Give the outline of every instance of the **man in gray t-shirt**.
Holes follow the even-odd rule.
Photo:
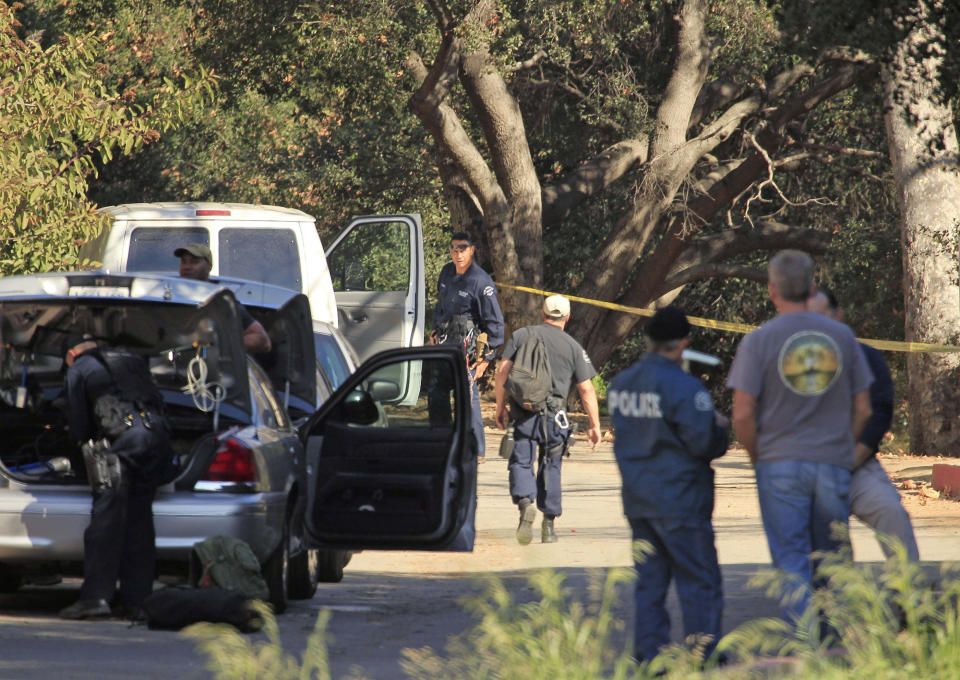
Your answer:
[[[542,542],[555,542],[554,519],[561,514],[561,472],[562,456],[570,435],[565,409],[567,395],[572,386],[576,385],[589,420],[588,437],[595,449],[600,440],[599,412],[596,395],[591,379],[596,373],[585,350],[564,331],[570,312],[569,299],[559,295],[546,297],[543,308],[544,324],[518,329],[505,344],[495,382],[497,425],[505,430],[511,417],[514,422],[514,449],[508,462],[510,493],[521,514],[516,537],[520,544],[529,544],[532,539],[532,525],[538,507],[544,515],[541,531]],[[505,384],[518,350],[531,333],[542,339],[550,368],[552,384],[552,397],[545,413],[528,412],[517,404],[511,403],[508,416]],[[536,477],[533,468],[535,459],[539,462]]]
[[[789,619],[798,620],[808,606],[813,573],[811,552],[841,550],[845,544],[832,535],[831,524],[838,522],[846,527],[849,515],[849,487],[856,439],[870,415],[869,389],[873,376],[852,332],[845,325],[806,310],[806,301],[813,288],[813,262],[804,252],[786,250],[770,260],[768,291],[779,315],[742,339],[726,384],[734,390],[733,427],[755,468],[762,518],[774,566],[794,577],[799,592],[788,592],[783,607]]]

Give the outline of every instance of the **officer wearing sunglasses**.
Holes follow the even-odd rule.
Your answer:
[[[450,248],[451,262],[444,266],[438,278],[438,300],[434,315],[434,330],[431,336],[430,344],[458,344],[464,347],[472,380],[472,422],[478,449],[478,455],[482,461],[485,449],[485,442],[478,390],[476,380],[480,378],[495,355],[495,350],[504,342],[504,322],[494,283],[490,276],[474,262],[475,246],[468,233],[458,232],[451,235]],[[486,333],[488,347],[479,358],[472,350],[480,333]]]

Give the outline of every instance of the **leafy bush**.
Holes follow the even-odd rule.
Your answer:
[[[487,577],[484,592],[462,602],[479,620],[473,629],[451,638],[443,655],[428,648],[404,650],[401,664],[407,676],[416,680],[512,678],[527,680],[639,680],[652,677],[725,679],[785,676],[839,680],[880,680],[911,677],[935,680],[955,679],[960,665],[960,582],[950,564],[943,568],[937,580],[929,580],[921,566],[908,562],[902,546],[891,544],[897,554],[882,566],[854,564],[835,556],[825,556],[819,573],[828,585],[814,593],[810,619],[795,628],[779,618],[756,619],[743,624],[722,639],[717,647],[737,664],[704,671],[697,640],[669,647],[650,664],[637,665],[628,651],[615,649],[625,627],[613,611],[633,576],[632,569],[615,568],[591,584],[592,603],[585,604],[573,599],[562,575],[548,569],[531,573],[529,581],[538,598],[518,604],[500,579]],[[253,642],[224,624],[195,624],[184,633],[199,642],[216,680],[331,678],[324,636],[330,612],[321,612],[301,662],[286,654],[280,644],[276,622],[264,606],[266,641]],[[753,579],[751,586],[765,586],[770,596],[783,595],[785,579],[770,569]],[[821,611],[829,634],[822,635],[813,612]],[[761,662],[770,655],[790,658],[777,666]]]

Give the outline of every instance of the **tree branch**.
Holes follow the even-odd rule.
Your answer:
[[[767,280],[767,272],[763,269],[748,266],[723,263],[707,263],[686,270],[674,276],[669,277],[653,294],[658,298],[676,289],[693,282],[710,278],[738,278],[756,281],[765,284]]]
[[[408,102],[410,108],[421,120],[434,139],[461,169],[470,187],[485,205],[506,204],[506,200],[482,156],[462,126],[456,113],[449,105],[442,101],[434,106],[431,102],[437,101],[438,93],[425,90],[429,84],[428,73],[418,55],[412,53],[405,61],[405,67],[416,77],[423,79],[421,85]],[[435,86],[439,85],[440,79],[436,78],[432,81]]]
[[[688,245],[676,260],[671,272],[671,276],[707,263],[715,263],[760,250],[795,248],[815,254],[821,254],[826,251],[832,236],[826,231],[814,229],[804,229],[770,220],[756,222],[754,227],[745,226],[691,239]]]
[[[543,222],[545,226],[561,222],[572,210],[591,197],[604,190],[613,183],[623,177],[630,169],[646,162],[648,149],[648,139],[644,137],[639,139],[626,140],[609,147],[597,156],[578,167],[561,180],[544,188],[542,192]]]
[[[666,163],[673,167],[681,160],[667,156],[670,152],[684,144],[695,103],[705,80],[712,50],[708,41],[705,24],[708,8],[703,0],[684,0],[678,18],[680,25],[676,63],[666,88],[662,102],[657,112],[658,129],[651,143],[652,163]]]
[[[528,59],[524,61],[514,63],[508,70],[513,73],[530,69],[537,65],[542,60],[547,58],[547,52],[540,50]]]

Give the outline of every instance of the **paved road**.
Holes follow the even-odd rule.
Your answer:
[[[564,465],[564,516],[557,521],[558,544],[519,546],[515,540],[516,512],[507,495],[505,462],[495,457],[499,436],[488,430],[489,458],[480,468],[477,547],[472,554],[366,552],[355,556],[342,583],[322,586],[312,601],[294,603],[279,620],[286,650],[299,654],[320,610],[332,610],[330,649],[333,678],[343,678],[358,666],[367,677],[382,680],[404,677],[398,663],[402,649],[429,646],[441,651],[449,635],[470,629],[472,620],[459,604],[461,597],[481,590],[478,576],[492,572],[504,579],[516,599],[523,601],[533,596],[526,579],[531,569],[546,567],[561,570],[571,588],[585,599],[591,579],[605,568],[630,565],[629,530],[620,510],[619,478],[609,442],[594,452],[579,443]],[[120,622],[64,622],[56,618],[56,611],[76,598],[77,580],[56,586],[28,588],[15,595],[0,596],[0,679],[33,680],[52,678],[110,680],[131,678],[188,680],[211,677],[191,643],[174,633],[154,631]],[[750,576],[769,563],[752,478],[745,455],[735,452],[716,462],[718,491],[715,521],[726,596],[725,626],[727,630],[748,619],[777,613],[775,604],[747,585]],[[931,519],[916,523],[922,557],[931,562],[960,559],[960,527],[953,519]],[[856,523],[852,528],[855,553],[860,560],[878,561],[882,556],[869,531]],[[624,620],[631,619],[629,593],[625,593],[619,608]]]

